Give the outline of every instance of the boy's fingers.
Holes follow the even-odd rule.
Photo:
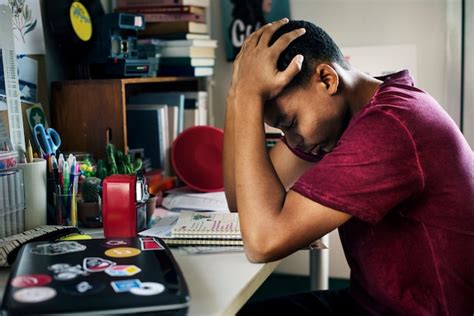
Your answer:
[[[279,38],[278,39],[272,46],[272,49],[275,49],[275,54],[279,55],[287,48],[290,43],[301,36],[303,36],[306,32],[305,28],[300,28],[287,33],[286,33]]]
[[[282,82],[282,85],[285,86],[300,72],[302,68],[302,64],[304,59],[303,55],[296,55],[286,69],[278,74],[279,78]]]
[[[260,37],[259,43],[261,43],[267,47],[273,34],[275,33],[275,31],[285,24],[289,22],[289,18],[284,18],[279,20],[272,23],[264,29]]]
[[[257,30],[250,34],[245,40],[243,45],[249,45],[252,47],[256,46],[258,43],[263,33],[273,25],[273,23],[267,23],[267,24],[261,27]]]

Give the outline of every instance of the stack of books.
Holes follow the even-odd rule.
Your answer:
[[[156,58],[159,63],[157,75],[168,76],[210,76],[214,74],[215,56],[215,50],[217,46],[217,41],[210,38],[206,16],[206,10],[210,4],[210,0],[156,0],[152,1],[142,0],[117,0],[117,7],[116,11],[143,14],[146,24],[145,30],[139,32],[138,49],[141,58]]]

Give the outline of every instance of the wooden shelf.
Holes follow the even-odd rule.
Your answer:
[[[128,149],[127,144],[126,109],[126,101],[128,95],[146,92],[171,91],[197,91],[203,84],[199,78],[191,77],[155,77],[149,78],[104,79],[94,80],[77,80],[53,82],[51,91],[52,125],[60,134],[62,141],[60,151],[65,152],[78,151],[92,153],[95,159],[105,158],[105,145],[109,141],[126,153]]]

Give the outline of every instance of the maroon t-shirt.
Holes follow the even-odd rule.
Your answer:
[[[434,99],[415,87],[407,70],[378,79],[384,81],[369,102],[358,114],[353,117],[334,150],[323,157],[311,157],[293,148],[294,153],[307,160],[319,161],[299,179],[291,189],[321,204],[355,216],[338,229],[347,260],[351,269],[351,294],[365,314],[382,315],[474,315],[474,182],[473,178],[474,162],[473,152],[453,121]]]

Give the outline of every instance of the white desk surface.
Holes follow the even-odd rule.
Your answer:
[[[226,315],[234,315],[245,303],[265,280],[277,267],[280,261],[263,264],[253,264],[248,261],[243,253],[199,254],[194,255],[182,254],[177,250],[172,250],[173,254],[181,269],[185,277],[191,296],[191,305],[188,314],[201,316]],[[3,292],[7,281],[10,269],[5,268],[0,268],[0,297],[3,296]]]
[[[191,303],[189,315],[235,315],[245,303],[278,265],[280,261],[264,264],[251,264],[246,258],[244,253],[211,254],[191,255],[182,255],[173,250],[175,258],[182,270],[189,288],[191,295]]]

